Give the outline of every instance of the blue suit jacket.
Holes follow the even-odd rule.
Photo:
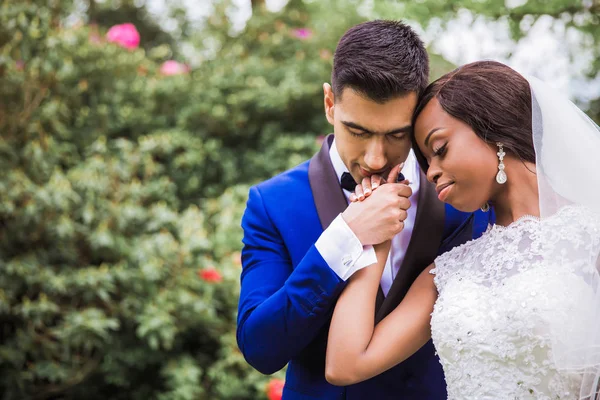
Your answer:
[[[329,267],[314,245],[323,231],[336,216],[348,206],[329,158],[330,136],[312,160],[256,186],[251,188],[242,224],[244,232],[237,337],[238,344],[248,363],[264,374],[274,373],[289,363],[283,400],[302,399],[446,399],[446,391],[442,368],[430,342],[404,362],[376,377],[348,387],[335,387],[325,380],[325,358],[329,324],[336,300],[346,284]],[[493,216],[479,212],[472,214],[462,213],[438,201],[434,189],[422,174],[415,227],[399,273],[385,299],[381,290],[377,300],[377,320],[381,320],[397,306],[418,274],[432,262],[438,254],[481,234]]]

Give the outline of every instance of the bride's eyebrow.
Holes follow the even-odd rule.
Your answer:
[[[427,146],[429,141],[432,134],[441,129],[443,129],[442,127],[439,127],[432,129],[428,134],[425,139],[424,144],[426,146]]]

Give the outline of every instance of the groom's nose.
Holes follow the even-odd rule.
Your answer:
[[[387,160],[385,144],[386,140],[385,138],[373,137],[368,143],[366,149],[364,157],[364,162],[367,168],[371,171],[379,171],[383,169],[387,166]]]

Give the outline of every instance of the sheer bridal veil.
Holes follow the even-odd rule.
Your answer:
[[[564,96],[534,77],[526,77],[531,88],[533,109],[532,123],[540,206],[540,217],[544,219],[552,216],[565,206],[580,207],[585,210],[585,223],[575,220],[572,224],[579,224],[576,239],[560,242],[549,240],[553,247],[548,249],[548,261],[561,263],[571,268],[580,282],[582,290],[575,294],[577,306],[566,314],[564,319],[552,327],[552,352],[557,368],[578,377],[583,375],[579,399],[596,400],[600,392],[600,189],[600,128],[595,123]],[[556,232],[547,231],[542,234],[556,238]],[[555,226],[547,229],[561,229]]]

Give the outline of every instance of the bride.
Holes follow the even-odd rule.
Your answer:
[[[424,92],[415,111],[413,147],[428,180],[436,185],[439,199],[463,211],[494,208],[497,224],[489,227],[483,236],[439,256],[432,265],[421,273],[399,306],[375,327],[375,298],[389,248],[389,242],[376,246],[377,264],[356,272],[337,302],[329,333],[326,367],[327,380],[336,385],[348,385],[377,375],[406,359],[432,338],[444,370],[450,399],[597,399],[599,395],[600,359],[600,177],[599,167],[600,129],[574,105],[534,78],[526,79],[502,63],[489,61],[467,64],[432,83]],[[394,183],[399,169],[395,167],[387,180]],[[369,178],[356,188],[372,187]]]

